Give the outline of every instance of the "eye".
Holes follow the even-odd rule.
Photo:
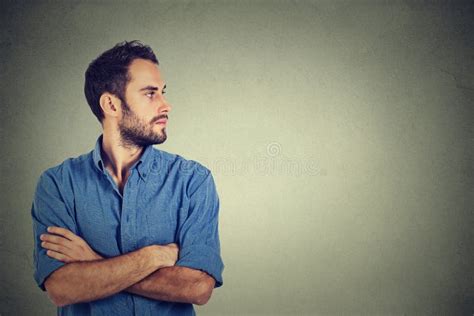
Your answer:
[[[150,98],[153,98],[155,94],[155,92],[153,91],[151,91],[145,94],[145,95]]]

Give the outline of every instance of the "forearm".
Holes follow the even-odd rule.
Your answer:
[[[103,298],[117,293],[138,282],[161,267],[160,262],[154,255],[155,248],[150,247],[145,247],[134,252],[108,259],[93,261],[69,263],[52,273],[44,283],[50,297],[56,305],[62,306],[80,302],[87,302]]]
[[[214,279],[204,272],[186,267],[174,266],[159,269],[139,282],[126,289],[129,292],[153,299],[173,302],[190,303],[200,305],[206,304],[211,295],[215,283]]]

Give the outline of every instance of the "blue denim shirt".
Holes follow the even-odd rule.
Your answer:
[[[140,159],[131,168],[129,177],[121,194],[118,187],[104,166],[101,156],[102,135],[97,141],[95,149],[89,153],[78,157],[68,159],[58,166],[48,169],[41,175],[36,190],[32,207],[33,229],[35,241],[34,255],[35,269],[34,277],[39,286],[44,290],[44,281],[51,273],[65,264],[46,255],[46,251],[41,246],[40,235],[46,232],[47,226],[57,226],[67,228],[84,239],[96,252],[107,258],[122,255],[152,244],[160,244],[177,243],[179,247],[179,257],[176,265],[205,271],[216,280],[216,288],[222,285],[222,272],[224,267],[220,254],[220,245],[218,231],[219,200],[212,175],[209,170],[197,162],[148,146],[144,151]],[[193,304],[159,301],[126,292],[121,292],[106,298],[86,303],[73,304],[58,309],[58,315],[195,315]]]

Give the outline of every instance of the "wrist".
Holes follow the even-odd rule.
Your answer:
[[[151,262],[153,262],[153,266],[157,269],[158,269],[162,268],[166,266],[166,262],[164,262],[163,258],[161,255],[161,250],[159,245],[151,245],[147,247],[146,247],[148,251],[148,255],[150,256]]]

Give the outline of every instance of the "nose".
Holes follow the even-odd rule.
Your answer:
[[[161,95],[160,106],[159,104],[158,111],[159,113],[170,112],[172,107],[171,106],[169,102],[165,99],[163,95]]]

